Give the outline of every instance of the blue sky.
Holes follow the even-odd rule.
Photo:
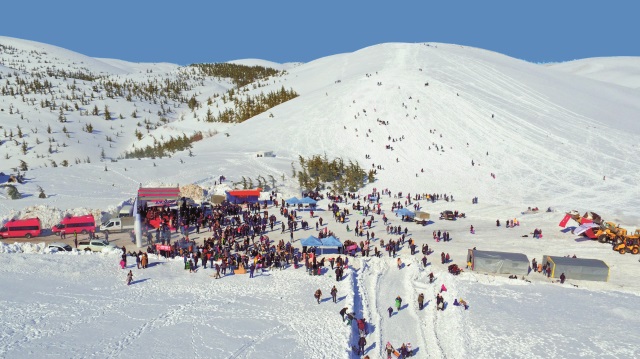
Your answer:
[[[640,1],[509,0],[371,1],[350,0],[336,1],[243,1],[239,0],[221,1],[161,1],[118,0],[104,1],[40,1],[20,0],[1,4],[0,35],[15,37],[52,44],[95,57],[107,57],[139,62],[170,62],[180,64],[199,62],[217,62],[245,58],[259,58],[278,62],[307,61],[333,54],[352,51],[375,44],[387,42],[443,42],[479,47],[534,62],[551,62],[598,56],[640,56],[640,19]]]

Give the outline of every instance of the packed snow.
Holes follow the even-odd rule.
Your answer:
[[[389,188],[392,192],[453,194],[455,201],[418,202],[434,221],[425,227],[400,221],[391,210],[391,202],[404,200],[383,195],[381,208],[393,224],[408,228],[408,236],[433,248],[427,268],[404,244],[399,253],[403,267],[383,251],[382,258],[349,258],[349,268],[340,282],[327,266],[322,276],[309,276],[303,268],[273,269],[255,276],[231,275],[215,280],[211,269],[185,272],[182,259],[161,259],[152,254],[148,269],[138,269],[130,261],[127,270],[118,268],[119,253],[52,252],[47,246],[52,236],[26,243],[0,242],[0,286],[11,289],[0,291],[0,357],[15,358],[38,355],[113,357],[136,355],[235,358],[354,358],[359,332],[342,321],[339,312],[343,306],[368,320],[366,354],[373,358],[386,357],[385,344],[411,343],[417,358],[611,357],[640,358],[640,349],[624,340],[640,336],[638,300],[638,256],[617,254],[610,246],[560,231],[558,224],[567,210],[593,211],[631,231],[638,227],[640,107],[635,84],[621,80],[636,73],[627,61],[585,59],[585,63],[607,63],[606,72],[576,64],[536,65],[481,49],[438,43],[376,45],[355,52],[329,56],[304,64],[278,64],[252,59],[235,61],[242,64],[268,66],[287,72],[247,88],[248,94],[293,88],[300,96],[238,125],[204,123],[203,114],[230,106],[217,99],[209,106],[206,99],[234,87],[228,79],[197,78],[190,69],[170,64],[135,64],[113,59],[95,59],[58,47],[0,36],[0,73],[4,84],[9,74],[32,80],[37,72],[54,65],[66,71],[87,71],[113,82],[182,80],[195,86],[182,95],[196,97],[202,106],[192,111],[184,104],[97,97],[81,109],[109,106],[113,119],[67,111],[67,123],[58,122],[58,112],[39,106],[52,95],[0,96],[1,178],[5,181],[22,159],[30,164],[23,184],[16,185],[24,197],[13,201],[0,191],[0,224],[12,218],[40,217],[45,229],[55,225],[64,215],[93,213],[99,222],[115,214],[124,203],[129,203],[140,186],[197,184],[211,195],[239,186],[242,177],[273,176],[280,199],[300,194],[291,164],[299,169],[298,156],[323,155],[357,161],[366,169],[377,169],[376,180],[359,191],[361,201],[373,189]],[[468,271],[453,277],[438,257],[445,251],[464,269],[468,248],[524,253],[530,259],[551,255],[601,259],[610,266],[609,282],[568,281],[562,285],[537,273],[530,273],[525,280]],[[202,131],[204,139],[169,157],[139,160],[120,158],[127,149],[143,147],[157,139]],[[90,94],[92,81],[48,77],[62,96],[72,94],[71,86]],[[168,106],[167,121],[136,139],[134,133],[144,119],[158,122],[157,113]],[[330,212],[317,211],[341,240],[363,240],[332,220]],[[380,215],[374,215],[375,246],[399,236],[387,234]],[[442,210],[458,210],[468,217],[451,222],[434,219]],[[30,146],[25,156],[14,142],[19,124]],[[435,309],[435,295],[445,283],[445,311]],[[434,242],[433,230],[450,231],[452,242]],[[495,220],[519,219],[517,228],[495,227]],[[299,229],[294,234],[294,246],[300,250],[299,239],[318,233]],[[403,297],[402,310],[387,314],[397,296]],[[353,210],[346,223],[352,228],[363,215]],[[426,308],[417,310],[417,293],[425,293]],[[328,292],[336,284],[339,302],[332,303]],[[278,230],[268,233],[272,240],[289,239]],[[312,295],[319,287],[325,294],[318,305]],[[452,303],[462,298],[470,304],[468,311]],[[124,284],[128,269],[134,271],[133,285]],[[97,129],[92,135],[81,130],[89,122]],[[531,238],[535,228],[543,229],[543,239]],[[257,157],[259,151],[273,151],[276,157]],[[60,145],[49,154],[50,136]],[[38,186],[48,195],[38,199]],[[330,202],[323,200],[318,207],[325,210]],[[73,162],[90,156],[90,163]],[[525,211],[535,205],[540,213]],[[193,237],[202,242],[206,232]],[[431,271],[437,280],[428,283]],[[299,219],[309,220],[305,210]],[[59,165],[66,158],[71,166]]]

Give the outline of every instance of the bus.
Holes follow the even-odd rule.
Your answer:
[[[79,233],[86,234],[90,232],[95,232],[96,227],[95,220],[93,215],[85,215],[81,216],[67,216],[61,220],[62,221],[51,229],[54,234],[60,235],[63,230],[66,234]]]
[[[39,236],[41,232],[41,224],[39,218],[29,218],[25,219],[15,219],[8,222],[0,228],[0,238],[6,239],[7,238],[20,237],[24,237],[28,239]]]

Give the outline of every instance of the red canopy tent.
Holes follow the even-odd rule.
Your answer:
[[[226,191],[227,200],[232,203],[242,203],[247,202],[254,203],[258,202],[260,195],[262,191],[262,188],[257,188],[255,189],[244,189],[240,190],[236,189],[234,190]]]

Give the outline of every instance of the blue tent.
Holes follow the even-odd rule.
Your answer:
[[[333,236],[328,236],[330,237],[322,238],[321,241],[323,246],[328,247],[340,247],[342,246],[342,242],[341,244],[340,240]]]
[[[396,211],[397,214],[403,216],[415,217],[415,213],[405,208],[403,208]]]
[[[305,197],[301,199],[300,198],[299,203],[306,204],[315,204],[318,202],[313,199],[309,197]]]
[[[297,197],[293,197],[286,200],[284,201],[288,204],[292,205],[299,204],[300,202],[300,201]]]
[[[319,238],[313,236],[309,236],[308,238],[301,239],[301,244],[302,246],[311,247],[318,247],[323,245],[323,244]]]

